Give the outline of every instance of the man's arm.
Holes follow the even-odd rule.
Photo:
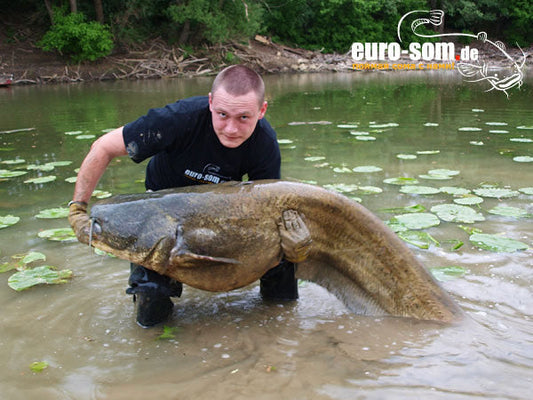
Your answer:
[[[88,203],[95,188],[100,178],[101,178],[110,162],[115,157],[128,155],[125,147],[122,134],[123,126],[105,134],[93,143],[89,152],[82,163],[78,174],[73,197],[73,201]]]

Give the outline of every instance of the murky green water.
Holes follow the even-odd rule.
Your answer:
[[[176,328],[174,340],[156,340],[163,328],[141,329],[135,324],[131,298],[124,294],[129,267],[126,262],[96,255],[83,245],[43,240],[36,235],[42,230],[67,226],[66,219],[35,219],[40,210],[67,205],[74,185],[65,181],[76,169],[93,141],[66,132],[100,136],[104,131],[129,122],[149,109],[182,97],[208,93],[211,78],[200,79],[13,88],[0,90],[0,131],[34,129],[0,134],[0,161],[24,158],[23,165],[0,164],[0,169],[15,170],[27,165],[70,160],[72,165],[56,167],[53,171],[30,170],[26,175],[0,181],[0,215],[12,214],[22,218],[18,224],[0,230],[0,256],[5,263],[13,254],[40,251],[47,256],[46,264],[73,270],[74,278],[66,285],[37,287],[17,293],[6,285],[11,272],[0,274],[1,331],[0,356],[4,367],[0,379],[2,399],[134,399],[146,397],[164,399],[354,399],[469,399],[475,397],[501,399],[529,399],[533,383],[532,250],[500,254],[474,247],[458,223],[446,222],[425,230],[442,244],[424,249],[410,247],[428,267],[456,265],[467,273],[441,283],[465,311],[466,321],[449,327],[403,319],[363,317],[351,314],[333,296],[315,285],[303,284],[298,303],[279,305],[262,303],[256,285],[230,293],[214,294],[186,288],[168,325]],[[416,177],[424,187],[454,186],[474,190],[484,184],[515,190],[533,187],[533,164],[519,157],[533,157],[533,129],[518,129],[533,126],[531,81],[507,99],[503,93],[485,92],[481,85],[463,82],[453,72],[440,73],[378,73],[279,76],[266,77],[270,107],[267,114],[282,143],[282,174],[285,179],[311,181],[321,185],[351,185],[383,189],[381,193],[369,194],[359,189],[349,193],[385,220],[394,216],[381,209],[419,204],[427,208],[454,201],[450,194],[419,195],[400,193],[400,186],[383,183],[384,178]],[[488,212],[498,206],[512,206],[533,214],[532,195],[520,192],[511,198],[487,198],[476,208],[487,220],[468,225],[490,234],[500,234],[533,246],[532,218],[503,217]],[[114,194],[141,191],[144,167],[123,159],[114,161],[98,187]],[[418,177],[438,168],[460,171],[448,180],[431,180]],[[28,178],[55,175],[55,182],[40,184],[23,183]],[[37,374],[28,368],[33,361],[46,361],[49,367]],[[370,173],[355,173],[352,168],[372,165],[383,170]],[[451,241],[465,242],[459,250],[453,251]],[[412,159],[398,158],[399,154],[410,155]]]

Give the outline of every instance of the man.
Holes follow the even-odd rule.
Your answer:
[[[264,118],[268,106],[264,98],[264,84],[262,78],[254,71],[244,66],[237,65],[226,68],[217,75],[208,96],[183,99],[162,108],[152,109],[144,116],[104,135],[94,142],[79,171],[72,201],[69,204],[69,221],[77,234],[82,226],[82,220],[87,220],[86,211],[89,200],[99,180],[113,158],[127,155],[137,163],[151,157],[146,170],[145,188],[152,191],[198,184],[219,183],[232,180],[240,181],[247,174],[250,180],[280,179],[280,154],[275,131]],[[138,265],[132,264],[127,294],[133,294],[137,307],[137,321],[142,327],[151,326],[163,321],[172,313],[173,304],[169,297],[180,297],[182,290],[182,284]],[[295,300],[298,296],[294,264],[284,260],[278,266],[267,272],[260,282],[260,291],[264,298],[278,300]]]

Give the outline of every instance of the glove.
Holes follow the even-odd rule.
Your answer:
[[[80,242],[85,244],[89,244],[90,220],[89,216],[87,214],[87,203],[81,202],[77,202],[73,201],[69,203],[69,211],[68,220],[77,238]]]
[[[311,246],[312,240],[308,229],[298,212],[294,210],[285,210],[282,215],[282,221],[279,225],[279,229],[281,240],[281,246],[284,253],[284,258],[291,262],[296,263],[304,261],[308,256]]]

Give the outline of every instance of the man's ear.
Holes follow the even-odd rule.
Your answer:
[[[259,117],[258,119],[262,119],[267,111],[268,105],[267,101],[264,101],[262,107],[260,108]]]
[[[209,108],[211,112],[213,111],[212,108],[212,94],[210,91],[208,95],[209,103]]]

